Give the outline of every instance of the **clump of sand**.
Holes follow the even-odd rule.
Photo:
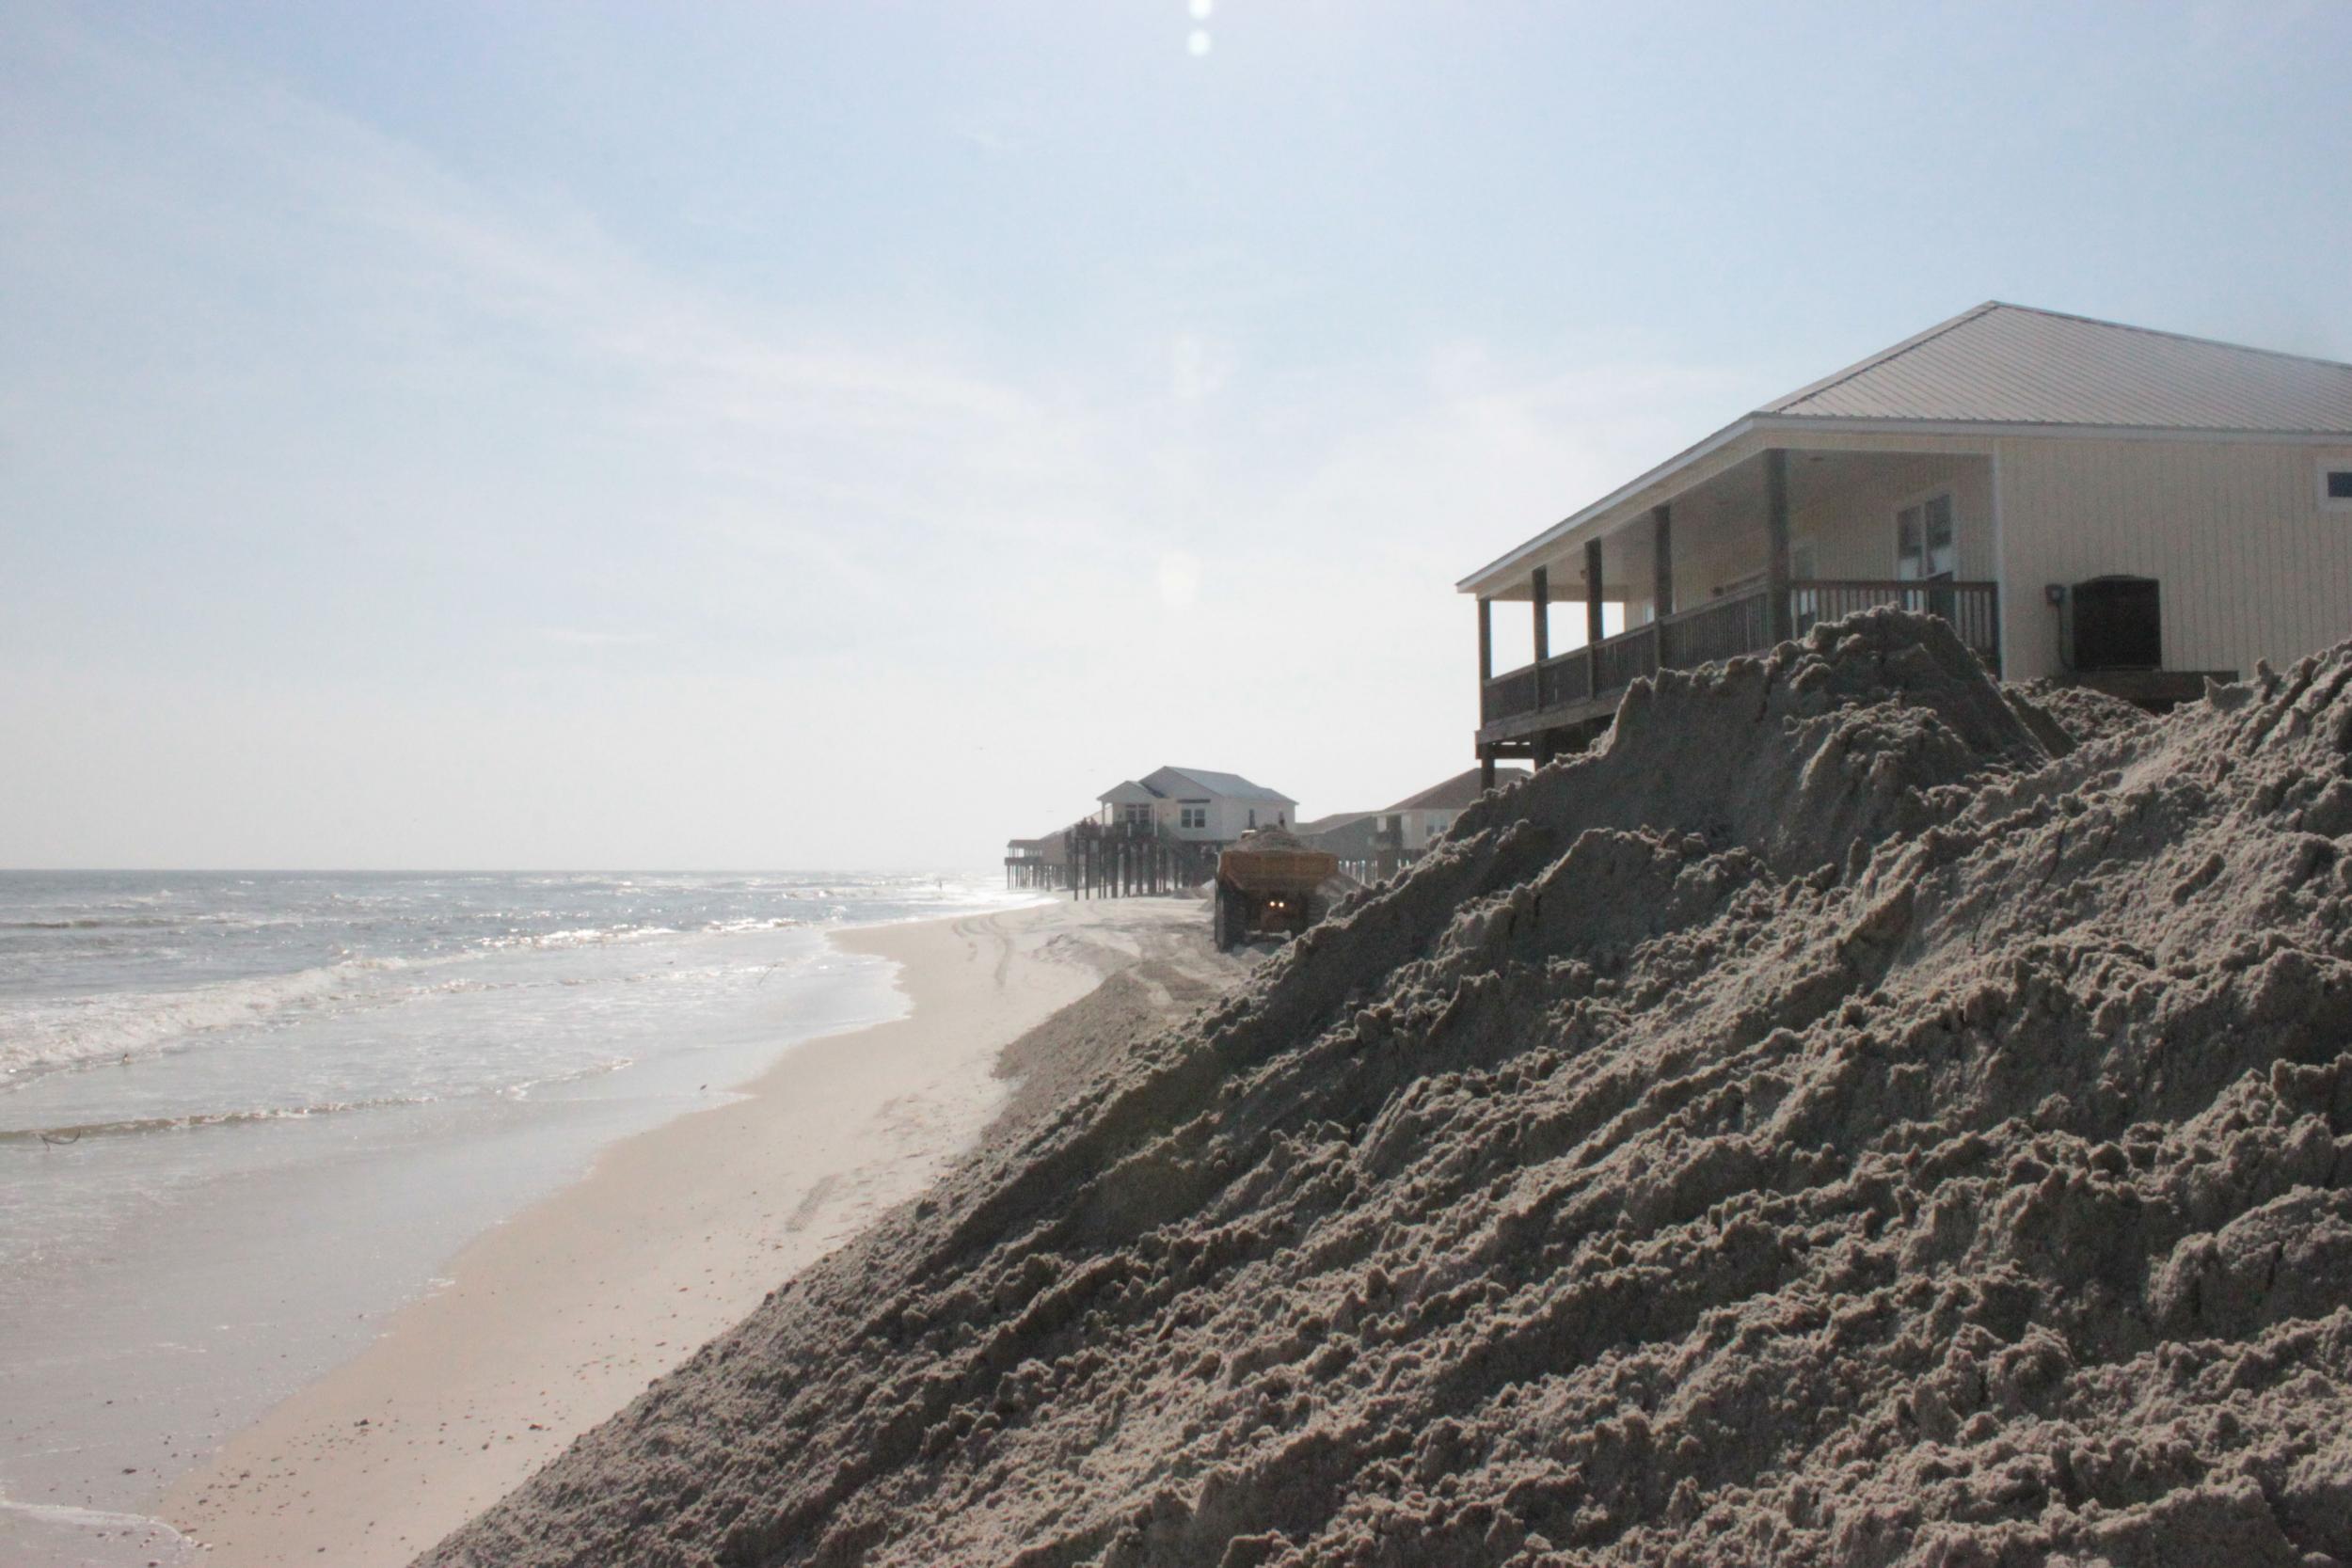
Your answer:
[[[2154,721],[1997,689],[1939,622],[1883,610],[1823,628],[1771,656],[1635,688],[1605,746],[1486,800],[1402,879],[1361,896],[1184,1027],[1128,1042],[1065,1100],[890,1223],[799,1281],[429,1558],[434,1563],[1485,1564],[2310,1564],[2352,1560],[2352,646]]]

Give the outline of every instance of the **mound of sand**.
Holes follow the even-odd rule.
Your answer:
[[[905,1213],[799,1281],[429,1558],[443,1564],[1187,1564],[2312,1563],[2352,1560],[2352,647],[2153,723],[2000,691],[1938,622],[1874,611],[1759,658],[1634,689],[1606,746],[1486,800],[1403,879],[1357,899],[1185,1027],[1129,1042],[1064,1101]]]

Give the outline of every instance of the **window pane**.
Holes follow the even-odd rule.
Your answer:
[[[1928,546],[1931,552],[1949,548],[1953,541],[1953,512],[1949,496],[1938,496],[1925,504]]]
[[[2327,493],[2331,499],[2352,499],[2352,469],[2329,470],[2327,477]]]

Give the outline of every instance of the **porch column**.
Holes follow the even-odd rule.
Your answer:
[[[1765,452],[1767,493],[1766,628],[1770,641],[1776,644],[1793,636],[1789,599],[1790,562],[1790,531],[1787,449],[1770,449]]]
[[[1586,612],[1586,639],[1588,644],[1596,644],[1604,639],[1604,626],[1602,612],[1603,583],[1602,578],[1602,543],[1595,538],[1585,545]]]
[[[1482,595],[1477,600],[1478,647],[1478,665],[1481,686],[1492,679],[1493,673],[1491,599]]]
[[[1539,566],[1534,569],[1532,576],[1532,594],[1534,660],[1539,665],[1549,657],[1548,626],[1549,582],[1547,568]]]
[[[1489,747],[1482,745],[1477,748],[1479,763],[1480,785],[1482,793],[1491,792],[1496,787],[1497,770],[1495,758]]]
[[[1661,621],[1675,611],[1672,553],[1672,520],[1670,504],[1661,503],[1652,509],[1654,599],[1654,616]]]

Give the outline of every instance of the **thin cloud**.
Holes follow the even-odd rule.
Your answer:
[[[123,515],[168,499],[184,532],[233,538],[264,565],[308,549],[280,595],[194,626],[248,661],[223,675],[128,659],[135,626],[83,627],[49,640],[106,655],[1,705],[45,740],[40,771],[0,758],[0,862],[178,861],[198,851],[255,862],[337,859],[355,777],[392,800],[485,790],[483,813],[441,821],[387,813],[387,837],[341,852],[389,863],[791,861],[812,855],[874,863],[954,860],[1079,808],[1103,778],[1175,753],[1232,764],[1338,809],[1459,768],[1470,656],[1454,578],[1616,477],[1681,445],[1722,400],[1709,372],[1632,365],[1561,378],[1470,343],[1412,362],[1289,371],[1241,356],[1224,288],[1269,287],[1243,259],[1210,250],[1171,260],[1201,283],[1120,311],[1097,356],[1006,370],[943,349],[914,327],[813,319],[665,276],[560,198],[488,190],[392,137],[274,84],[74,18],[45,61],[53,103],[0,113],[72,119],[73,133],[0,146],[0,204],[39,218],[0,233],[0,283],[83,289],[59,344],[111,349],[147,389],[174,377],[229,445],[196,443],[149,478],[114,465]],[[279,752],[257,721],[200,755],[207,840],[171,800],[140,797],[142,746],[76,717],[117,709],[162,716],[146,735],[180,736],[170,714],[326,714]],[[38,364],[0,366],[0,408],[64,409],[21,444],[58,464],[123,422],[103,356],[51,351]],[[807,758],[890,756],[905,713],[922,713],[935,752],[1004,758],[940,814],[920,769],[809,768]],[[1295,634],[1302,594],[1321,608],[1303,636],[1343,668],[1302,727],[1286,669],[1228,668],[1213,653]],[[331,664],[301,623],[254,627],[325,589],[378,636],[337,639]],[[117,298],[201,330],[168,360],[103,308]],[[56,781],[113,770],[125,782],[104,815]],[[518,641],[552,652],[480,679]],[[550,802],[549,770],[596,781]],[[709,809],[681,814],[664,791],[698,790]],[[244,816],[248,797],[290,803]]]
[[[585,647],[635,646],[650,644],[660,641],[656,634],[644,631],[619,631],[593,630],[559,627],[541,627],[536,634],[542,641],[561,645]]]

